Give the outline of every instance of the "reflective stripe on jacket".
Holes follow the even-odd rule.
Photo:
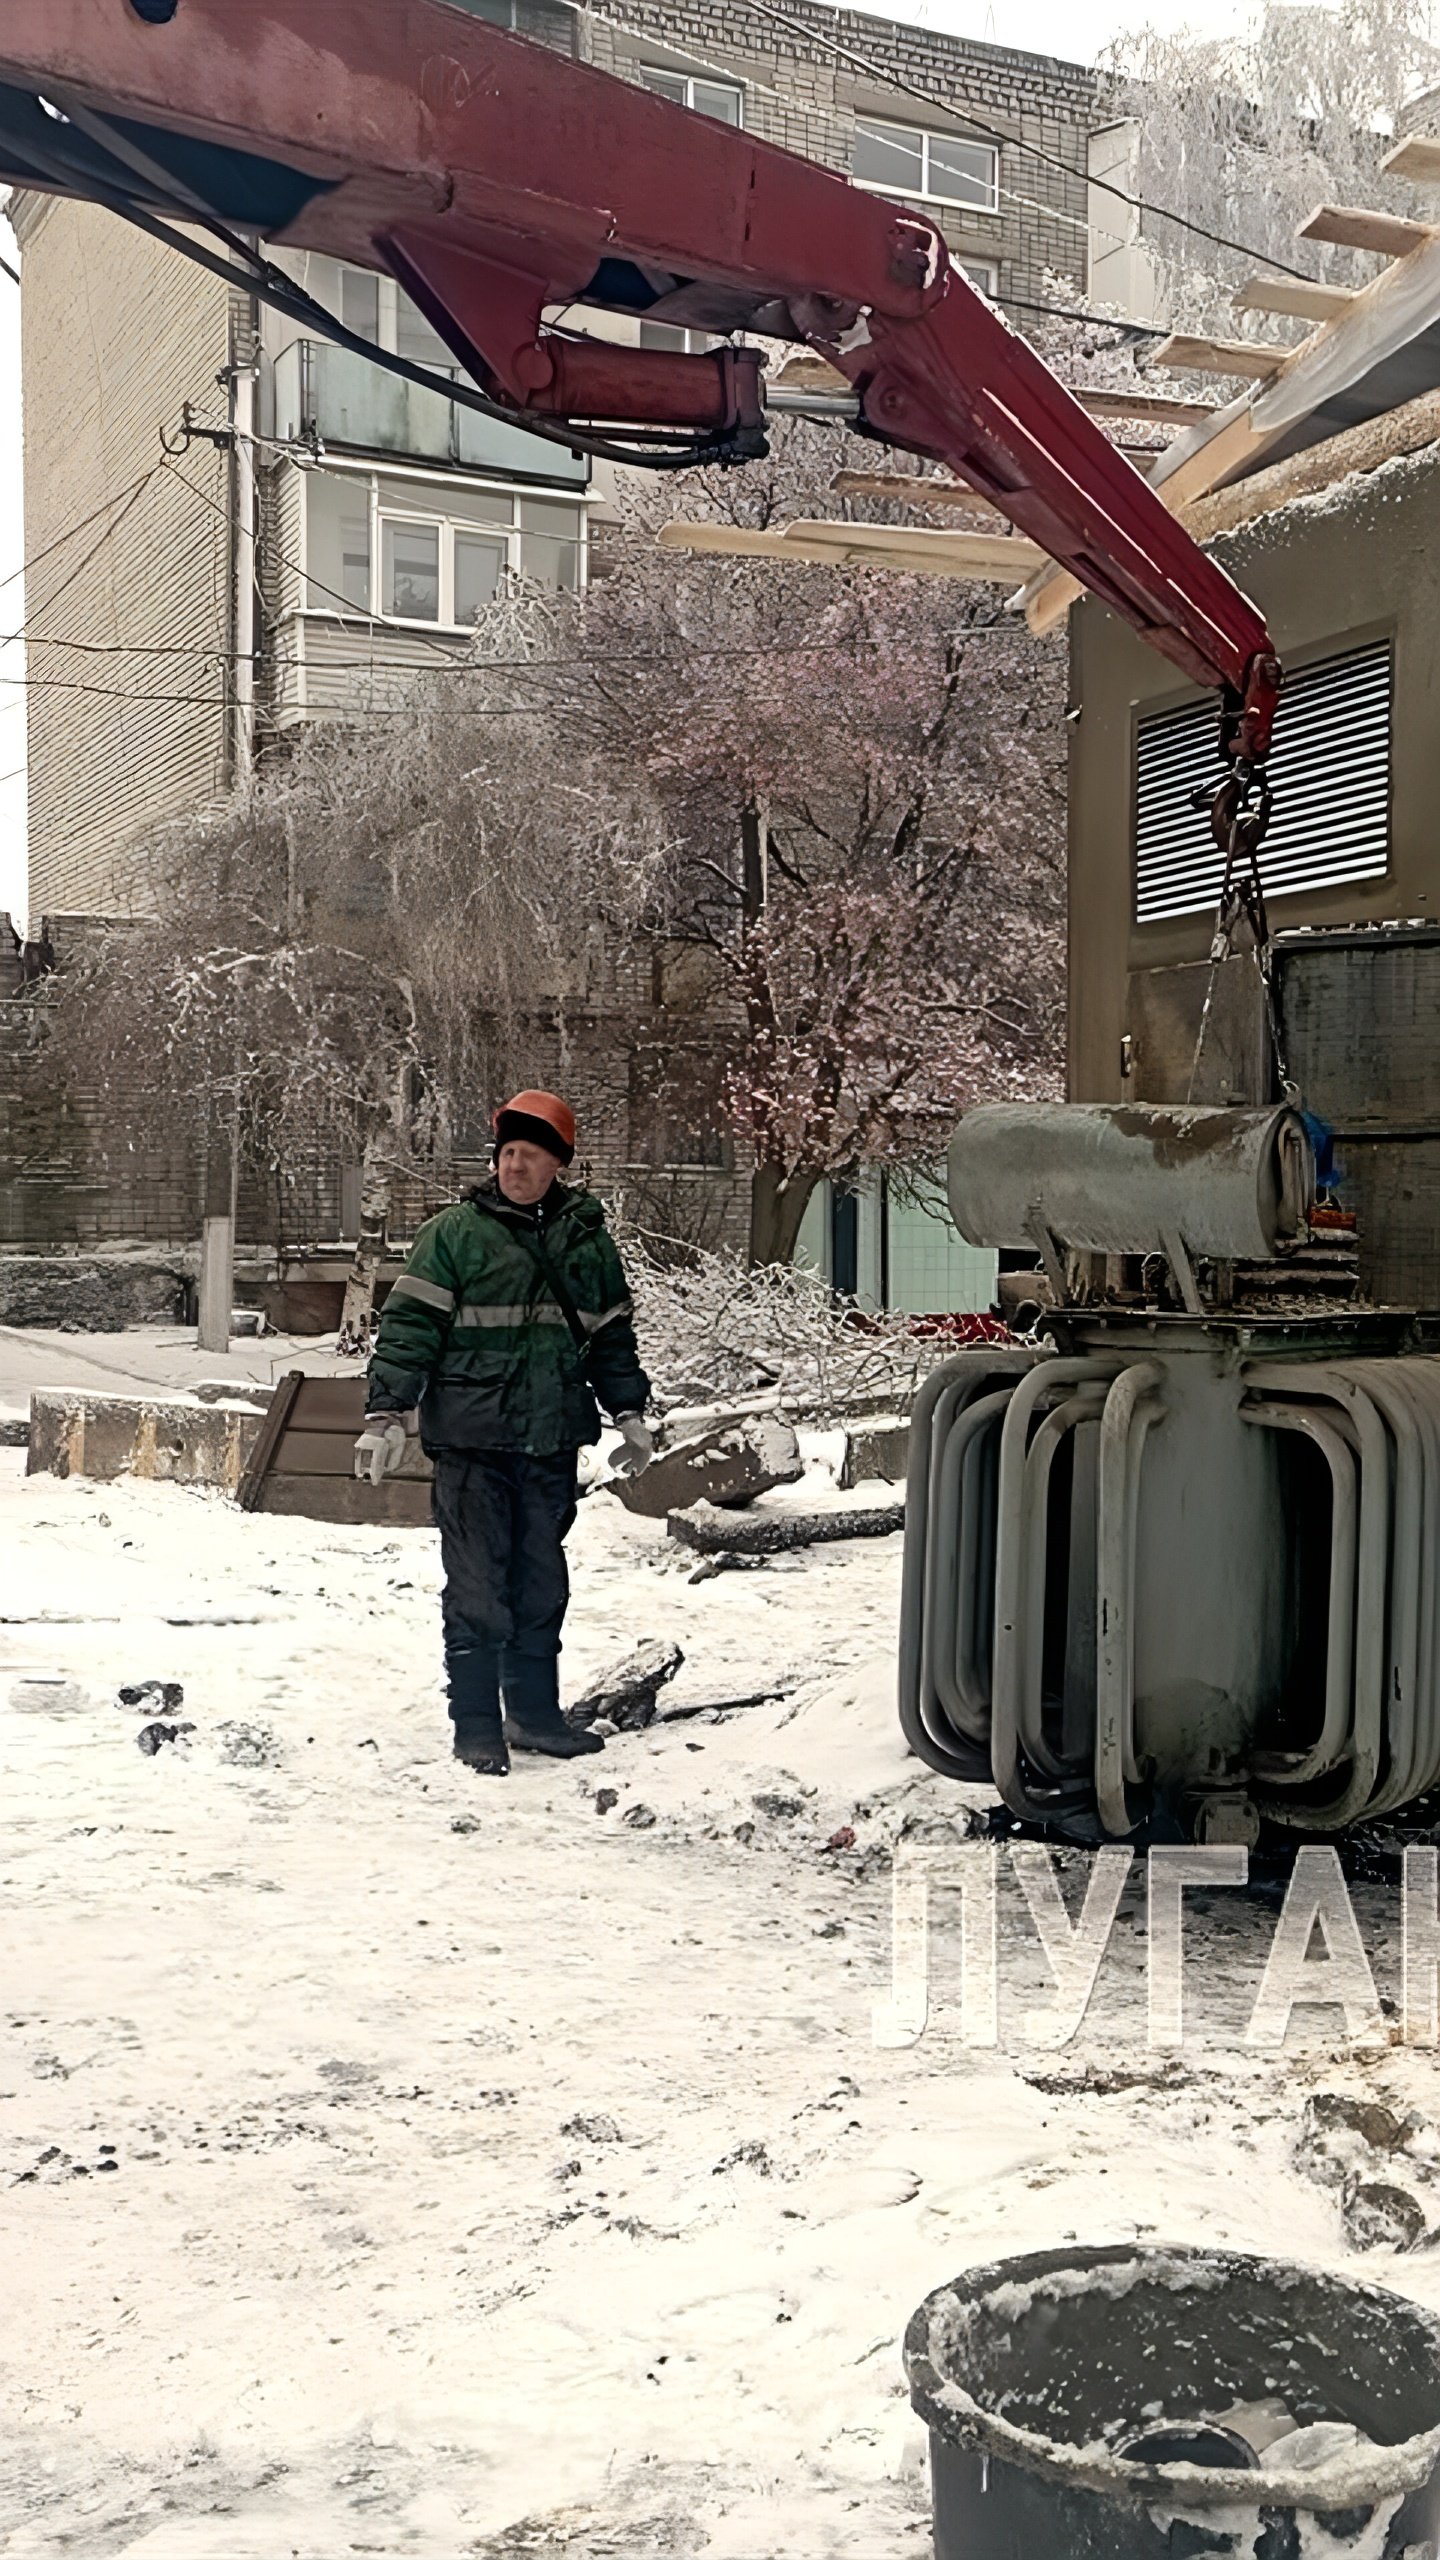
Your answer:
[[[419,1403],[422,1441],[428,1452],[503,1449],[546,1455],[597,1438],[601,1405],[611,1414],[644,1409],[650,1386],[638,1360],[631,1304],[622,1268],[598,1199],[582,1189],[556,1184],[537,1213],[507,1203],[493,1179],[425,1225],[385,1304],[369,1372],[368,1411],[402,1411]],[[568,1322],[524,1236],[538,1233],[571,1296],[588,1341],[583,1357]]]

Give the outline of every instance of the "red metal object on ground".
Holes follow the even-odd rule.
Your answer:
[[[274,243],[312,248],[396,273],[484,391],[532,417],[702,427],[753,451],[761,419],[755,363],[742,354],[668,355],[581,338],[544,324],[544,312],[587,305],[715,332],[747,329],[808,344],[846,374],[878,439],[939,460],[979,490],[1195,680],[1226,696],[1225,752],[1245,765],[1265,758],[1281,674],[1262,618],[992,306],[955,269],[934,225],[794,156],[477,21],[439,0],[114,0],[4,0],[0,29],[0,177],[188,221],[207,214]]]

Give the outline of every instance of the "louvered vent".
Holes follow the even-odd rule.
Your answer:
[[[1271,769],[1275,806],[1260,859],[1266,897],[1289,895],[1383,874],[1389,859],[1392,655],[1388,640],[1296,669],[1287,679],[1276,723]],[[1188,807],[1190,790],[1214,770],[1215,708],[1210,701],[1143,719],[1139,724],[1136,785],[1136,916],[1143,923],[1216,907],[1225,861],[1210,835],[1208,816]]]

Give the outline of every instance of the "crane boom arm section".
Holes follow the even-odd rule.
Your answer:
[[[711,333],[754,332],[810,345],[850,379],[868,433],[949,466],[1225,705],[1224,752],[1242,767],[1264,763],[1281,675],[1262,617],[995,309],[954,267],[938,230],[918,211],[872,197],[812,163],[482,22],[447,0],[7,0],[0,12],[0,176],[17,185],[94,197],[136,217],[184,222],[192,240],[217,226],[390,271],[404,284],[474,381],[518,420],[703,430],[712,456],[763,450],[763,399],[755,353],[674,354],[580,336],[543,315],[587,306]]]

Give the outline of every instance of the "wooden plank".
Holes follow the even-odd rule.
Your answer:
[[[1440,184],[1440,136],[1416,133],[1407,137],[1393,149],[1381,163],[1382,174],[1407,179],[1416,184]]]
[[[1232,298],[1236,311],[1304,319],[1318,323],[1337,317],[1355,298],[1355,289],[1308,280],[1264,277],[1256,277],[1247,282]]]
[[[1180,434],[1159,458],[1148,476],[1163,502],[1183,518],[1186,505],[1257,464],[1292,427],[1353,389],[1377,366],[1408,346],[1440,317],[1440,234],[1425,232],[1423,245],[1384,268],[1339,316],[1319,328],[1288,355],[1272,380],[1238,397]],[[1031,582],[1023,599],[1031,629],[1044,633],[1060,622],[1082,589],[1070,574],[1052,565]]]
[[[1440,441],[1440,391],[1435,391],[1260,470],[1231,487],[1190,503],[1183,512],[1183,520],[1197,539],[1208,540],[1307,495],[1317,494],[1349,475],[1367,473],[1390,459],[1420,451]]]
[[[295,1516],[340,1524],[382,1527],[431,1525],[430,1485],[407,1478],[388,1478],[378,1488],[350,1477],[327,1478],[272,1472],[265,1478],[256,1509],[262,1513]]]
[[[927,475],[843,470],[836,473],[830,485],[836,496],[880,501],[916,508],[928,508],[976,515],[991,520],[1006,521],[999,507],[961,483]],[[1154,460],[1159,449],[1153,444],[1136,444],[1122,438],[1114,438],[1115,450]]]
[[[661,527],[657,537],[660,547],[706,555],[795,560],[818,556],[790,543],[780,531],[757,531],[725,524],[674,520]]]
[[[1174,397],[1142,391],[1103,391],[1081,390],[1075,395],[1086,412],[1094,417],[1146,420],[1156,424],[1188,425],[1215,415],[1216,403]]]
[[[1392,260],[1404,259],[1434,236],[1432,227],[1422,222],[1374,209],[1320,205],[1299,230],[1299,238],[1368,252]]]
[[[660,528],[660,546],[702,554],[828,565],[860,565],[909,574],[934,575],[999,583],[1024,580],[1044,556],[1037,546],[1016,535],[932,531],[917,527],[882,527],[819,523],[796,524],[782,531],[757,532],[725,525],[676,521]]]
[[[1224,340],[1176,333],[1154,350],[1153,360],[1156,365],[1175,370],[1191,370],[1250,379],[1268,379],[1285,360],[1287,349],[1253,342]]]
[[[239,1507],[249,1510],[256,1508],[261,1486],[304,1380],[302,1371],[284,1373],[274,1388],[269,1406],[236,1489],[235,1499]]]
[[[305,1376],[302,1380],[291,1420],[294,1427],[312,1431],[346,1432],[353,1438],[362,1429],[366,1402],[366,1377],[363,1369],[349,1376]]]
[[[277,1470],[290,1476],[352,1476],[356,1434],[349,1431],[309,1431],[292,1427],[285,1433],[275,1461]],[[431,1467],[416,1438],[408,1441],[404,1458],[392,1481],[430,1481]]]
[[[1023,579],[1045,556],[1039,546],[1017,534],[837,523],[799,519],[785,529],[786,540],[817,546],[850,562],[900,565],[930,570],[937,574]]]
[[[872,499],[901,504],[962,511],[988,518],[1000,518],[1000,511],[993,502],[959,482],[932,475],[838,470],[830,485],[836,496]]]

